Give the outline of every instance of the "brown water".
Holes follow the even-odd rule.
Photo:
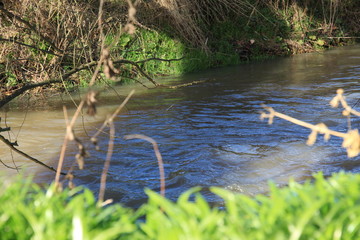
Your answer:
[[[115,148],[108,177],[106,196],[126,205],[135,207],[147,200],[143,188],[149,188],[159,192],[159,176],[156,158],[149,143],[139,140],[124,141],[123,136],[127,134],[144,134],[153,138],[158,142],[165,164],[167,196],[174,200],[186,189],[196,186],[204,187],[204,194],[210,202],[218,200],[206,190],[211,186],[218,186],[248,194],[266,193],[269,179],[280,185],[285,185],[291,177],[300,182],[311,177],[314,172],[323,171],[326,175],[343,170],[354,172],[360,172],[360,157],[348,159],[345,150],[341,148],[341,139],[333,138],[327,144],[320,138],[312,148],[304,144],[310,131],[277,118],[271,127],[258,119],[263,102],[279,111],[314,124],[324,121],[332,130],[347,132],[347,123],[339,109],[332,109],[328,104],[338,88],[344,88],[350,105],[356,105],[360,95],[359,86],[360,68],[360,47],[345,47],[321,53],[307,54],[190,74],[182,77],[161,80],[173,84],[205,79],[214,80],[207,83],[179,89],[163,89],[147,90],[136,87],[138,91],[128,104],[125,112],[115,121],[116,133]],[[11,137],[18,140],[21,149],[35,157],[41,159],[55,167],[64,133],[64,119],[61,105],[55,103],[50,110],[34,110],[30,107],[28,112],[13,109],[6,113],[6,123],[12,127]],[[106,154],[108,135],[99,136],[101,151],[96,151],[89,147],[90,157],[86,159],[85,171],[75,170],[76,184],[83,184],[98,192],[101,171]],[[83,124],[79,121],[76,132],[86,142],[86,134],[92,134],[107,115],[114,110],[131,88],[128,86],[116,88],[121,96],[115,96],[111,90],[100,95],[101,106],[99,110],[100,114],[96,118],[86,117]],[[17,166],[26,165],[27,173],[36,173],[40,181],[49,181],[54,178],[52,173],[14,154],[13,160],[5,146],[1,145],[0,159],[12,166],[14,160]],[[75,145],[68,148],[67,166],[71,165],[76,149]],[[359,127],[359,120],[355,118],[351,121],[354,128]],[[5,112],[2,112],[2,126],[4,127]],[[6,170],[6,174],[16,174],[13,170]],[[360,104],[354,108],[360,108]]]

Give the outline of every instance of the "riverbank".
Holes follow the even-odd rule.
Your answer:
[[[64,0],[50,1],[31,1],[14,3],[3,0],[4,6],[0,8],[3,14],[0,30],[2,43],[0,59],[0,90],[2,99],[29,84],[38,91],[42,89],[71,89],[75,87],[87,86],[100,57],[101,41],[109,51],[114,68],[98,77],[98,84],[110,84],[136,81],[141,78],[154,79],[159,76],[172,75],[237,64],[245,62],[314,51],[321,51],[336,46],[354,43],[357,38],[360,7],[354,0],[336,4],[331,1],[270,1],[240,0],[231,2],[219,0],[215,5],[205,0],[189,1],[185,0],[169,1],[141,1],[136,5],[129,6],[125,1],[117,1],[105,2],[102,9],[102,28],[97,27],[99,4],[95,1],[79,1],[75,3]]]

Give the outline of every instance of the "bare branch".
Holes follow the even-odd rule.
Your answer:
[[[155,61],[153,60],[157,61],[170,62],[179,61],[184,59],[184,57],[173,59],[165,59],[153,57],[154,58],[150,58],[142,60],[137,61],[136,63],[140,64],[143,63],[151,61]]]
[[[46,42],[54,49],[58,52],[63,54],[63,50],[59,49],[50,39],[44,36],[37,30],[35,26],[34,26],[30,23],[22,18],[10,12],[4,8],[2,7],[0,7],[0,11],[1,11],[11,19],[15,19],[20,22],[26,25],[29,29],[37,34],[42,40]]]
[[[13,167],[10,166],[6,164],[0,159],[1,164],[2,164],[7,168],[14,170],[17,170],[17,172],[19,168],[17,166]]]
[[[284,114],[277,112],[272,108],[264,105],[263,107],[268,111],[268,113],[262,112],[260,118],[263,119],[269,118],[268,124],[272,124],[275,116],[312,130],[312,131],[308,137],[307,144],[312,146],[315,142],[318,134],[324,134],[325,141],[329,140],[331,135],[343,138],[342,148],[346,148],[348,157],[354,157],[360,155],[360,137],[359,133],[357,129],[350,130],[346,133],[339,132],[328,129],[324,123],[320,123],[315,125],[296,119]],[[338,93],[339,95],[339,90]]]
[[[92,142],[96,142],[96,139],[97,137],[103,130],[108,124],[109,122],[113,122],[115,118],[120,112],[127,103],[132,96],[135,92],[135,90],[132,90],[124,100],[120,106],[119,104],[119,106],[114,112],[103,124],[99,129],[93,136],[91,139]]]
[[[32,45],[27,44],[22,42],[17,41],[14,39],[10,39],[0,38],[0,41],[10,42],[13,43],[24,46],[40,51],[48,54],[54,55],[60,57],[62,57],[62,55],[57,54],[52,51],[44,50]]]
[[[56,172],[56,169],[52,168],[54,167],[49,166],[46,164],[30,156],[24,152],[16,148],[17,144],[15,141],[15,143],[11,142],[7,139],[1,135],[0,136],[0,140],[5,143],[8,147],[19,154],[32,161],[45,167],[54,172]],[[66,173],[60,172],[59,173],[59,174],[66,175]]]
[[[10,131],[12,129],[10,127],[2,128],[0,126],[0,132]],[[1,119],[1,118],[0,117],[0,119]]]
[[[346,133],[343,133],[331,130],[327,128],[325,124],[321,125],[318,124],[316,125],[311,124],[297,119],[281,113],[277,112],[272,108],[265,105],[263,105],[264,109],[265,109],[269,112],[268,114],[263,112],[262,112],[260,117],[262,120],[268,118],[269,120],[269,124],[273,124],[273,119],[275,116],[301,126],[323,134],[328,134],[339,137],[344,138],[346,137]]]
[[[25,92],[34,88],[48,85],[56,83],[61,83],[62,81],[58,79],[59,80],[54,79],[56,80],[52,80],[36,83],[27,84],[20,88],[11,93],[13,94],[8,95],[0,100],[0,108]]]
[[[198,81],[194,81],[187,83],[176,85],[169,85],[171,86],[161,84],[160,86],[159,84],[159,87],[172,89],[176,89],[178,88],[190,86],[203,83],[208,82],[213,80],[200,80]]]

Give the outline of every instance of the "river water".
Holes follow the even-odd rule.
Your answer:
[[[113,154],[107,180],[106,198],[110,198],[127,206],[136,207],[147,200],[143,188],[149,188],[159,192],[159,173],[156,158],[151,144],[142,140],[123,140],[125,134],[144,134],[157,141],[164,161],[166,184],[166,196],[174,201],[184,190],[197,186],[203,187],[203,194],[211,203],[218,200],[208,191],[208,187],[216,186],[251,195],[267,192],[270,180],[281,186],[286,184],[291,178],[301,182],[310,178],[315,173],[322,170],[326,176],[342,170],[354,172],[360,172],[360,157],[348,159],[345,149],[341,148],[342,139],[334,137],[327,143],[320,137],[312,147],[306,145],[306,139],[311,131],[280,119],[275,119],[274,124],[269,125],[259,119],[259,113],[262,109],[261,104],[266,104],[278,111],[314,124],[325,122],[331,129],[346,132],[348,128],[348,122],[341,114],[341,110],[331,108],[328,103],[335,95],[337,88],[343,88],[349,104],[359,110],[360,47],[346,47],[319,53],[313,53],[217,69],[185,75],[180,77],[162,79],[163,83],[174,84],[202,80],[211,80],[205,83],[177,89],[159,89],[147,90],[137,86],[137,91],[115,122],[116,136]],[[26,112],[23,107],[13,107],[10,111],[2,112],[2,128],[6,123],[13,128],[9,136],[18,140],[21,149],[55,167],[64,134],[64,119],[61,104],[55,103],[43,108],[30,108]],[[79,120],[76,131],[84,143],[88,142],[86,135],[93,134],[105,118],[109,114],[118,106],[133,86],[123,86],[116,88],[119,97],[111,90],[101,93],[99,100],[99,113],[97,117],[85,117],[83,121]],[[100,151],[95,151],[89,143],[88,150],[91,156],[85,159],[85,170],[74,170],[76,185],[85,185],[98,193],[101,173],[107,149],[108,135],[103,133],[99,138]],[[13,167],[13,160],[19,165],[25,165],[26,172],[37,173],[36,181],[50,182],[55,174],[16,155],[11,159],[5,146],[1,145],[0,159]],[[71,165],[77,150],[73,143],[68,147],[66,168]],[[359,127],[359,119],[353,118],[351,122],[353,128]],[[15,175],[15,171],[6,169],[5,173]]]

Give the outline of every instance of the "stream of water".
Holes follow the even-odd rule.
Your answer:
[[[312,147],[305,145],[309,130],[280,119],[275,119],[274,124],[269,125],[259,119],[259,113],[262,109],[261,104],[266,104],[278,111],[314,124],[325,122],[331,129],[346,132],[348,128],[347,120],[341,114],[341,110],[330,108],[329,102],[335,95],[337,88],[343,88],[349,104],[360,110],[359,98],[360,94],[360,47],[337,48],[326,52],[307,54],[205,71],[174,78],[162,79],[163,83],[174,84],[202,80],[211,80],[205,83],[177,89],[158,89],[148,90],[138,87],[135,95],[115,121],[116,136],[113,154],[107,180],[106,198],[110,198],[127,206],[136,207],[148,199],[143,190],[149,188],[159,192],[159,172],[156,158],[151,144],[142,140],[123,140],[125,134],[144,134],[157,141],[164,161],[166,184],[166,196],[174,201],[184,191],[197,185],[204,188],[203,194],[211,202],[216,202],[217,198],[208,191],[209,186],[216,186],[251,195],[268,191],[268,181],[272,180],[279,185],[285,185],[292,178],[300,182],[311,177],[315,172],[322,171],[326,175],[343,170],[354,172],[360,172],[360,157],[348,159],[345,149],[341,148],[342,140],[333,136],[328,143],[320,137]],[[39,109],[25,111],[14,108],[6,112],[1,112],[3,128],[5,119],[8,126],[12,126],[11,139],[17,139],[21,149],[55,167],[65,130],[65,126],[61,104],[53,104],[45,110]],[[91,157],[85,158],[85,170],[75,170],[75,184],[87,186],[97,193],[107,148],[108,134],[102,134],[99,138],[100,151],[95,151],[89,143],[88,151]],[[86,135],[92,135],[105,119],[120,103],[133,86],[125,86],[116,88],[120,96],[113,95],[111,90],[100,94],[99,114],[96,118],[86,117],[83,122],[79,120],[76,131],[84,142],[88,142]],[[0,159],[10,165],[25,165],[28,172],[36,173],[38,181],[50,182],[54,177],[53,173],[26,160],[13,153],[13,159],[5,145],[1,145]],[[67,150],[66,168],[72,164],[77,148],[72,144]],[[359,128],[359,120],[355,117],[351,121],[353,128]],[[16,171],[4,168],[5,174],[15,174]]]

